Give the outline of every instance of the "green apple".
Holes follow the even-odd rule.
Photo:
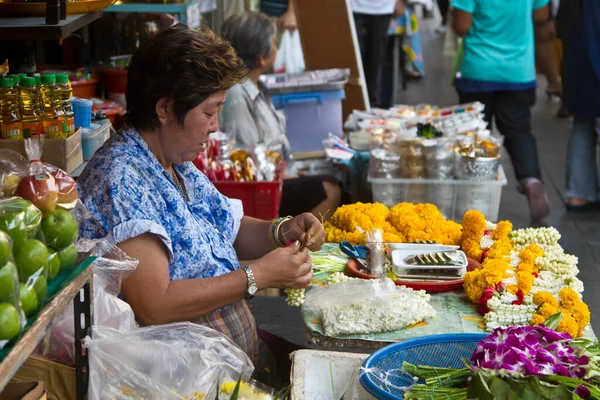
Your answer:
[[[11,255],[11,240],[9,236],[4,232],[0,231],[0,266],[2,266],[6,264],[10,259]]]
[[[60,265],[60,260],[58,254],[53,250],[49,248],[48,249],[49,258],[48,261],[48,279],[52,279],[53,278],[59,273],[61,264]]]
[[[29,317],[37,311],[38,307],[38,303],[37,294],[34,286],[28,285],[20,282],[20,301],[21,307],[26,316]]]
[[[13,242],[13,251],[20,247],[27,238],[28,232],[24,220],[24,216],[22,212],[11,213],[7,210],[3,210],[0,214],[0,230],[1,230],[10,236]]]
[[[45,274],[45,269],[48,264],[48,251],[45,245],[41,242],[35,239],[26,239],[24,243],[17,251],[14,255],[14,259],[19,275],[20,282],[27,282],[30,276],[40,272],[40,276]]]
[[[12,304],[5,302],[0,303],[0,340],[11,340],[16,337],[20,333],[21,327],[20,315],[16,307]]]
[[[57,208],[54,213],[42,219],[41,226],[42,233],[48,246],[56,250],[61,250],[73,243],[76,238],[78,230],[76,219],[66,210],[59,208]]]
[[[42,219],[42,212],[30,202],[24,199],[16,197],[6,200],[3,204],[10,214],[23,213],[24,224],[29,238],[34,238],[39,229]]]
[[[15,290],[15,285],[14,280],[17,276],[16,268],[14,264],[9,261],[0,269],[0,301],[4,300],[8,298],[14,294]]]
[[[38,304],[41,305],[45,299],[47,294],[48,289],[47,282],[46,278],[43,276],[39,276],[36,280],[33,285],[33,289],[35,290],[37,296]]]
[[[76,248],[74,244],[71,245],[57,252],[60,262],[60,271],[63,271],[72,267],[76,265],[78,257],[78,253]]]

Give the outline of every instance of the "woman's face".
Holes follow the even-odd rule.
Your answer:
[[[277,54],[277,42],[276,35],[273,35],[272,42],[271,50],[268,56],[266,56],[265,60],[265,64],[264,66],[265,70],[270,70],[273,66],[274,65]]]
[[[188,112],[182,126],[178,123],[171,106],[166,114],[166,118],[161,120],[160,142],[165,157],[171,162],[179,165],[187,161],[191,161],[196,158],[198,153],[204,151],[207,142],[210,134],[219,130],[218,117],[218,113],[222,107],[226,96],[226,91],[221,91],[210,96],[203,102]]]

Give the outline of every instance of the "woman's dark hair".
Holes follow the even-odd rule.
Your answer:
[[[230,42],[247,67],[251,69],[255,68],[258,60],[260,56],[267,56],[271,53],[273,36],[276,34],[276,28],[274,23],[266,14],[255,12],[247,12],[233,16],[224,21],[222,28],[222,37]]]
[[[247,71],[242,61],[228,42],[216,36],[209,28],[205,27],[195,30],[180,25],[168,29],[145,41],[134,53],[128,68],[126,96],[128,122],[137,130],[153,130],[160,127],[155,108],[158,101],[166,97],[173,101],[174,112],[178,121],[182,125],[188,112],[200,104],[211,95],[228,89],[246,77]]]

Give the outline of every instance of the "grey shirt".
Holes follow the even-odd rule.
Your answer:
[[[284,154],[289,154],[290,147],[285,132],[286,127],[285,118],[281,112],[276,110],[268,96],[263,92],[251,81],[247,80],[243,83],[235,85],[228,91],[225,103],[219,115],[219,123],[221,131],[235,136],[237,147],[246,148],[258,144],[271,144],[280,143],[284,145]]]

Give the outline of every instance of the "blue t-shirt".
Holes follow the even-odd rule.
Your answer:
[[[535,65],[533,24],[532,11],[548,4],[549,0],[452,0],[452,7],[472,14],[472,27],[463,39],[463,56],[458,69],[455,81],[456,89],[468,91],[524,90],[535,87]]]

